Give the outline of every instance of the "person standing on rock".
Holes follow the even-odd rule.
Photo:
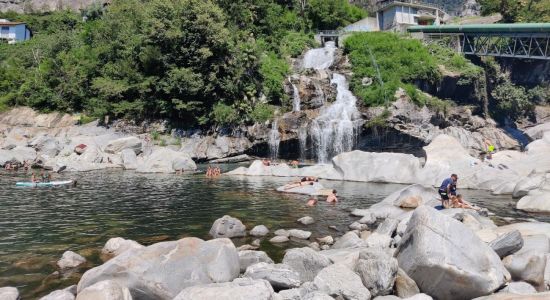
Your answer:
[[[445,208],[449,208],[451,205],[449,198],[451,196],[456,196],[456,188],[458,177],[456,174],[452,174],[450,178],[445,179],[442,183],[438,191],[439,195],[441,196],[442,206]]]

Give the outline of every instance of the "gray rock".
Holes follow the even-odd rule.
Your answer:
[[[440,299],[469,299],[484,295],[490,294],[505,283],[510,277],[496,253],[460,222],[444,215],[432,208],[425,206],[421,206],[414,211],[396,254],[400,266],[418,285],[421,291]]]
[[[108,255],[117,256],[126,251],[134,249],[140,249],[144,247],[144,246],[132,240],[126,239],[120,237],[116,237],[108,240],[102,249],[102,253]]]
[[[312,217],[308,216],[305,216],[301,218],[296,221],[304,225],[309,225],[314,223],[315,221]]]
[[[517,252],[523,247],[524,242],[520,232],[518,230],[514,230],[506,233],[500,236],[494,240],[489,243],[489,246],[502,258]]]
[[[360,276],[364,286],[368,288],[372,296],[388,295],[392,292],[398,269],[398,261],[394,258],[389,258],[387,259],[360,259],[357,264],[355,270]]]
[[[56,290],[41,298],[39,299],[42,300],[73,300],[75,299],[75,295],[66,290]]]
[[[408,300],[433,300],[433,298],[432,297],[428,295],[423,293],[420,293],[408,298],[405,299]]]
[[[303,297],[300,299],[305,300],[334,300],[334,298],[325,293],[316,291],[307,294]]]
[[[376,223],[377,220],[374,214],[370,212],[366,214],[358,221],[358,222],[362,224],[372,225],[372,224]]]
[[[310,231],[306,231],[297,229],[292,229],[288,231],[290,237],[296,238],[299,239],[309,239],[312,233]]]
[[[372,299],[375,300],[401,300],[401,298],[393,295],[388,295],[384,296],[378,296]]]
[[[240,251],[251,250],[257,250],[259,247],[247,244],[243,244],[245,245],[242,245],[238,247],[237,246],[237,251],[242,252]]]
[[[229,238],[236,237],[242,237],[246,236],[246,228],[240,220],[227,215],[226,215],[221,218],[216,220],[212,226],[209,232],[210,235],[215,238],[225,237]]]
[[[512,196],[515,198],[520,198],[527,195],[530,191],[535,189],[541,186],[544,182],[544,177],[542,176],[534,176],[532,177],[526,177],[522,179],[515,185],[514,190]]]
[[[136,155],[140,153],[141,152],[142,144],[141,140],[139,138],[131,136],[132,137],[128,137],[117,139],[112,141],[106,146],[104,150],[106,153],[115,154],[127,149],[133,150]]]
[[[274,234],[277,236],[282,236],[289,237],[289,232],[287,230],[283,229],[279,229],[274,232]]]
[[[45,155],[51,158],[57,156],[62,149],[62,147],[59,142],[54,138],[44,135],[42,135],[32,140],[28,145],[32,147],[41,155]]]
[[[269,233],[269,229],[264,225],[257,225],[249,232],[251,236],[262,237],[268,234]]]
[[[393,247],[397,247],[399,244],[401,240],[402,239],[400,235],[396,235],[392,240],[391,246]]]
[[[177,151],[164,147],[163,147],[152,150],[154,151],[142,161],[138,165],[136,172],[147,173],[173,173],[177,170],[189,171],[193,171],[197,169],[197,167],[195,163],[187,153]]]
[[[254,264],[260,263],[260,262],[273,264],[273,260],[264,252],[262,251],[244,250],[238,252],[240,265],[240,271],[243,272],[247,270],[245,269]]]
[[[309,243],[308,246],[309,247],[316,251],[320,251],[321,249],[319,243],[315,242],[311,242],[313,243]]]
[[[351,215],[359,217],[363,217],[370,214],[370,211],[367,209],[354,209],[351,213]]]
[[[19,292],[17,288],[13,287],[1,287],[0,290],[0,299],[5,300],[19,300]]]
[[[260,247],[261,241],[260,239],[256,239],[252,241],[251,245],[253,246]]]
[[[276,236],[272,238],[269,241],[272,243],[284,243],[289,241],[289,238],[286,236]]]
[[[545,235],[536,235],[532,236],[526,236],[524,239],[524,245],[521,250],[511,255],[505,257],[502,261],[504,265],[511,275],[513,280],[518,281],[524,281],[533,285],[536,289],[540,291],[544,290],[544,276],[546,265],[546,254],[550,251],[550,247],[548,239]]]
[[[512,282],[498,292],[499,293],[510,293],[522,295],[526,295],[533,294],[537,293],[537,291],[533,286],[528,283],[524,282]]]
[[[402,298],[408,298],[420,293],[420,291],[415,281],[407,275],[405,271],[398,267],[398,271],[396,277],[395,283],[395,287],[396,295]]]
[[[367,237],[365,241],[367,247],[375,247],[386,248],[390,247],[391,243],[392,243],[392,239],[389,235],[381,234],[374,232]]]
[[[550,290],[550,254],[548,254],[546,255],[547,263],[546,261],[546,266],[544,274],[544,279],[546,290]]]
[[[291,249],[286,252],[284,257],[282,263],[287,265],[300,274],[300,280],[303,282],[312,281],[320,270],[330,265],[331,261],[326,257],[322,255],[308,247]]]
[[[71,294],[76,296],[77,292],[77,285],[72,285],[70,286],[63,289],[63,290],[68,292],[71,293]]]
[[[377,228],[374,232],[383,235],[393,236],[394,232],[395,232],[400,221],[396,219],[388,218],[386,218]]]
[[[131,149],[125,149],[121,151],[121,158],[123,165],[124,169],[129,170],[133,170],[137,169],[138,162],[137,161],[137,157],[135,151]]]
[[[78,292],[100,281],[107,280],[113,280],[121,286],[128,287],[135,298],[171,299],[186,287],[203,284],[231,281],[239,275],[239,257],[236,249],[230,239],[217,239],[206,241],[196,238],[184,238],[177,241],[161,242],[143,248],[126,251],[108,261],[102,265],[91,269],[84,273],[78,285]]]
[[[242,155],[233,156],[224,158],[216,159],[210,161],[208,162],[212,164],[231,163],[236,163],[250,161],[254,160],[255,159],[246,154],[242,154]]]
[[[105,281],[100,281],[79,291],[77,295],[76,300],[132,300],[132,295],[127,287],[123,286],[116,281],[112,280],[103,280]]]
[[[318,287],[319,291],[324,292],[333,297],[342,297],[343,299],[354,300],[369,300],[371,297],[369,290],[363,285],[359,276],[347,267],[341,264],[334,264],[323,269],[318,273],[314,280],[314,284]]]
[[[481,297],[473,299],[474,300],[540,300],[545,300],[550,299],[550,292],[541,292],[543,293],[539,293],[528,295],[519,295],[511,293],[498,293],[491,295],[483,297]]]
[[[369,228],[367,224],[363,224],[359,222],[354,222],[348,226],[349,228],[353,230],[357,230],[361,231],[368,230]]]
[[[292,289],[282,290],[277,294],[280,296],[281,300],[302,300],[304,296],[305,296],[307,292],[305,289],[299,288],[294,288]]]
[[[249,266],[243,276],[248,277],[254,279],[263,279],[268,281],[275,290],[287,289],[292,288],[298,288],[301,284],[300,275],[295,271],[291,267],[284,264],[272,264],[261,262],[256,264]]]
[[[216,283],[190,287],[186,288],[172,300],[209,300],[213,299],[220,300],[275,300],[276,295],[270,284],[264,280],[256,280],[248,278],[238,278],[231,282]]]
[[[358,235],[353,232],[348,232],[338,239],[337,240],[332,247],[332,249],[354,248],[357,248],[366,247],[366,245],[365,241],[358,237]]]
[[[324,244],[331,245],[335,242],[334,241],[333,237],[329,235],[330,236],[326,236],[322,238],[317,238],[317,240],[320,244]]]
[[[86,263],[86,259],[80,255],[72,251],[65,251],[62,256],[62,258],[58,261],[57,262],[57,266],[61,269],[65,269],[74,268]]]

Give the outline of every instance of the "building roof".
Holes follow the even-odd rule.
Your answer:
[[[13,26],[18,25],[25,24],[27,23],[21,22],[14,22],[4,19],[0,19],[0,26]]]

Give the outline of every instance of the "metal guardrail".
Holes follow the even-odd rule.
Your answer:
[[[441,5],[428,0],[384,0],[376,3],[375,7],[377,11],[379,11],[393,4],[412,4],[428,6],[439,9],[440,10],[445,11],[445,8]]]

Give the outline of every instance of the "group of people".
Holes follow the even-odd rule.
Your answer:
[[[337,192],[334,188],[327,197],[326,200],[327,203],[334,203],[338,202],[337,193]],[[318,203],[317,196],[313,196],[312,194],[308,200],[306,205],[309,206],[314,206]]]
[[[210,165],[207,169],[206,173],[206,177],[213,178],[213,177],[217,177],[221,175],[221,169],[218,167],[212,167]]]
[[[316,182],[318,182],[318,178],[310,176],[305,176],[307,177],[303,177],[298,181],[292,182],[285,185],[283,188],[285,190],[293,189],[294,188],[308,185],[312,185]]]
[[[16,163],[6,162],[4,166],[4,169],[8,171],[18,171],[20,167],[27,171],[30,169],[30,165],[29,161],[25,160],[23,164]]]
[[[51,178],[51,173],[47,171],[41,170],[39,174],[37,174],[34,172],[32,172],[31,180],[33,183],[42,182],[50,182],[52,177]]]
[[[443,208],[464,208],[469,209],[480,210],[480,208],[469,203],[463,199],[462,195],[457,194],[457,185],[458,177],[456,174],[452,174],[451,177],[444,180],[439,188],[438,192],[441,197],[442,204]]]

